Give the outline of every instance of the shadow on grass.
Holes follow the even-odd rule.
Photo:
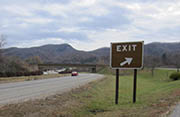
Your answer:
[[[110,111],[110,110],[101,109],[95,108],[97,109],[93,109],[89,110],[89,112],[95,115],[98,113],[100,113]]]

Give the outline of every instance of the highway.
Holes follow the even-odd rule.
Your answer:
[[[37,99],[46,97],[57,93],[60,94],[70,90],[74,88],[77,88],[90,82],[98,79],[103,78],[103,75],[95,74],[79,74],[79,76],[75,76],[71,77],[71,76],[48,79],[40,80],[29,81],[14,83],[10,83],[0,84],[0,104],[7,104],[20,102],[25,101],[31,99]]]
[[[175,108],[174,110],[170,115],[170,117],[180,117],[180,102]]]

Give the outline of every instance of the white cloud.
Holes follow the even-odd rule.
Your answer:
[[[108,9],[107,9],[101,5],[95,0],[75,0],[77,1],[73,1],[67,4],[46,4],[39,8],[40,9],[46,11],[55,16],[59,16],[66,17],[64,18],[70,17],[69,14],[78,15],[86,15],[90,14],[88,15],[100,16],[108,14]]]
[[[179,36],[178,30],[180,30],[180,1],[176,0],[138,1],[140,2],[135,1],[111,0],[72,0],[69,2],[64,3],[60,2],[52,2],[50,1],[46,2],[42,1],[40,2],[33,0],[34,2],[28,1],[21,3],[21,2],[4,4],[0,5],[0,14],[1,12],[0,21],[0,29],[1,33],[9,34],[15,40],[13,44],[19,47],[24,47],[35,46],[52,43],[70,43],[75,47],[79,49],[83,49],[90,50],[95,49],[100,47],[109,46],[110,42],[125,41],[136,41],[143,40],[147,43],[155,41],[167,42],[180,41]],[[59,34],[65,33],[63,39],[63,36],[59,39]],[[28,36],[30,40],[25,40]],[[72,35],[76,36],[73,39]],[[43,36],[47,34],[47,37]],[[86,38],[83,41],[82,38]]]
[[[78,22],[82,23],[83,22],[89,22],[93,20],[89,17],[82,17],[78,19]]]
[[[32,42],[26,41],[22,42],[18,41],[17,42],[15,46],[21,48],[37,47],[40,46],[50,44],[60,44],[65,43],[67,42],[63,39],[59,38],[48,38],[44,39],[40,39],[31,41]],[[30,43],[32,44],[29,44]]]
[[[9,5],[11,6],[7,6],[1,7],[1,10],[7,11],[7,12],[12,14],[16,16],[16,15],[21,16],[32,16],[33,15],[31,11],[29,11],[31,10],[22,6],[14,5]]]
[[[56,31],[59,32],[79,32],[81,30],[79,28],[75,27],[63,27],[58,30]]]
[[[40,9],[46,11],[55,16],[59,15],[64,17],[68,17],[67,16],[66,12],[71,8],[68,8],[68,6],[59,4],[47,4],[45,5],[44,5],[38,9]]]
[[[18,19],[26,23],[30,23],[39,24],[44,24],[49,23],[55,21],[53,19],[47,18],[39,18],[33,17],[35,18],[26,18]]]
[[[72,4],[80,7],[90,7],[96,4],[97,2],[97,0],[80,0],[76,1],[73,1]]]

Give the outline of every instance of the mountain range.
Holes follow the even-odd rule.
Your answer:
[[[108,64],[109,62],[110,48],[100,48],[96,50],[90,51],[83,51],[77,50],[70,45],[68,44],[62,44],[56,45],[48,44],[50,45],[39,46],[41,47],[23,48],[18,48],[14,47],[12,48],[4,49],[3,52],[5,56],[13,56],[18,57],[21,59],[25,60],[31,57],[38,56],[39,56],[41,60],[45,63],[72,63],[91,64],[96,64],[94,63],[101,64]],[[147,56],[161,56],[165,53],[180,53],[180,43],[149,43],[151,44],[146,44],[144,50],[144,55]]]

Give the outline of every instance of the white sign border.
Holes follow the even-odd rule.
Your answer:
[[[110,68],[113,69],[123,69],[121,70],[125,69],[124,70],[128,69],[132,70],[133,69],[139,69],[137,70],[143,69],[144,63],[144,41],[140,41],[132,42],[134,41],[130,42],[111,42],[110,45]],[[125,68],[119,67],[112,67],[112,44],[118,44],[120,43],[124,44],[122,43],[142,43],[142,66],[137,68],[136,67],[132,68],[123,67]]]

